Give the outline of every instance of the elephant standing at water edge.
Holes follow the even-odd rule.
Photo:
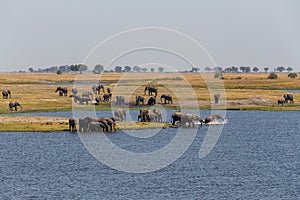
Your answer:
[[[77,131],[76,126],[76,124],[75,119],[71,118],[69,120],[69,132],[76,132]]]
[[[119,109],[114,111],[114,115],[115,119],[122,122],[126,120],[126,111],[123,109]]]
[[[195,123],[195,121],[199,121],[201,124],[202,126],[203,120],[198,115],[194,114],[187,113],[183,112],[174,112],[171,117],[171,121],[173,126],[180,123],[184,128],[188,122],[188,126],[193,127],[194,127]]]

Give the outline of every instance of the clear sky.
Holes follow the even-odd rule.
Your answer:
[[[291,66],[296,71],[300,71],[300,0],[226,0],[194,1],[154,0],[150,1],[134,0],[121,1],[113,0],[106,1],[78,0],[65,1],[61,0],[0,0],[0,71],[26,70],[30,67],[41,68],[64,64],[81,63],[90,51],[99,43],[112,35],[125,30],[140,27],[165,27],[185,33],[201,44],[209,53],[217,65],[224,66],[241,65],[263,67]],[[130,65],[138,63],[123,63]]]

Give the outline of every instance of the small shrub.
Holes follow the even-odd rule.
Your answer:
[[[215,78],[222,78],[222,74],[219,72],[215,72],[214,77]]]
[[[61,69],[60,71],[59,69],[56,73],[58,74],[56,75],[61,75],[62,73]]]
[[[288,77],[293,79],[297,77],[297,74],[295,73],[290,73],[289,72]]]
[[[273,72],[269,74],[268,79],[277,79],[278,77],[279,76],[275,73]]]

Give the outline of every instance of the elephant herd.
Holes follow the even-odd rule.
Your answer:
[[[104,118],[97,118],[87,117],[79,118],[78,122],[79,124],[79,132],[103,132],[107,133],[109,132],[116,131],[116,126],[118,121],[123,123],[126,119],[126,110],[122,109],[114,110],[114,117]],[[171,127],[177,128],[178,127],[194,127],[196,123],[201,125],[203,124],[209,124],[213,122],[224,123],[225,119],[219,115],[212,115],[208,117],[203,120],[198,115],[184,112],[174,112],[171,116]],[[138,115],[138,122],[152,122],[163,123],[162,111],[156,108],[152,110],[147,110],[145,109],[140,111]],[[75,120],[71,118],[69,121],[69,132],[77,131],[76,126]]]
[[[16,102],[10,101],[8,105],[10,111],[18,111],[18,108],[19,106],[22,111],[22,107],[20,103],[18,102]],[[12,98],[12,94],[10,90],[2,90],[2,93],[3,99],[10,99]]]
[[[289,102],[291,103],[289,104],[294,103],[294,98],[292,94],[284,94],[283,97],[285,99],[279,99],[277,102],[278,105],[284,105],[284,104]]]

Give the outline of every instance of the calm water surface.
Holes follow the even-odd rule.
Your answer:
[[[222,134],[213,150],[203,159],[198,159],[198,152],[209,126],[200,127],[194,141],[188,150],[176,161],[167,167],[157,171],[143,174],[133,174],[114,170],[97,161],[85,148],[78,135],[65,132],[43,133],[0,133],[0,199],[300,199],[300,126],[299,122],[300,112],[231,111],[227,111],[228,124],[224,126]],[[108,137],[121,148],[138,152],[145,152],[158,149],[167,144],[175,135],[174,129],[164,129],[158,134],[150,138],[134,138],[129,135],[118,132],[109,135]],[[70,113],[65,112],[60,115],[69,117]],[[204,111],[203,116],[207,116],[210,112]],[[105,116],[110,113],[103,112]]]

